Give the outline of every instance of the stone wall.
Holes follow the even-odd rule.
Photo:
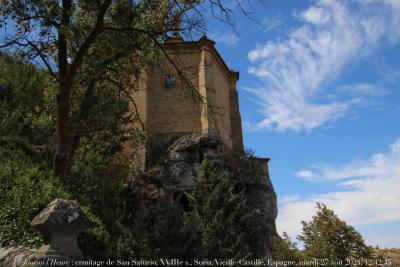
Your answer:
[[[168,57],[175,63],[173,64],[166,58],[162,58],[158,64],[148,67],[143,73],[137,82],[137,86],[131,95],[137,104],[131,107],[137,110],[145,131],[148,137],[147,141],[150,146],[153,141],[160,142],[156,137],[171,135],[171,138],[181,132],[196,134],[214,135],[222,140],[226,147],[239,153],[243,152],[242,132],[236,87],[236,83],[239,77],[237,73],[230,70],[226,65],[214,47],[214,42],[204,37],[198,41],[186,42],[180,38],[176,38],[165,44],[165,48],[168,53]],[[134,164],[139,165],[139,169],[145,170],[150,154],[148,149],[144,147],[134,159]],[[165,88],[165,75],[176,75],[176,88]],[[181,81],[177,69],[191,82],[191,89]],[[134,151],[134,148],[127,145],[124,154],[130,157],[130,151]],[[133,127],[141,126],[136,123]]]
[[[210,118],[214,124],[211,126],[218,129],[219,136],[223,142],[228,148],[232,149],[231,127],[230,118],[231,115],[230,110],[229,83],[229,73],[222,69],[221,68],[209,48],[207,46],[202,48],[205,54],[204,60],[206,80],[206,88],[208,104],[211,107]]]
[[[244,149],[243,144],[241,117],[239,109],[238,93],[236,89],[236,83],[239,78],[239,73],[231,73],[230,77],[229,86],[230,111],[231,136],[233,150],[238,153],[243,153]]]
[[[191,97],[189,89],[182,82],[178,77],[177,71],[171,63],[166,59],[162,59],[159,64],[151,68],[148,80],[148,111],[147,130],[150,135],[159,133],[180,132],[187,132],[200,133],[201,129],[200,116],[200,103],[197,97]],[[198,76],[197,74],[199,62],[199,51],[185,51],[185,54],[169,54],[174,60],[183,69],[184,75],[190,78],[193,86],[190,90],[198,91]],[[175,75],[177,84],[175,88],[165,88],[165,75]]]

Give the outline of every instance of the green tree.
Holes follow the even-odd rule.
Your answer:
[[[180,32],[188,37],[204,29],[204,20],[200,6],[205,3],[209,3],[213,9],[219,11],[220,17],[230,21],[231,10],[219,0],[145,0],[141,1],[131,0],[33,0],[28,1],[16,0],[0,0],[0,27],[4,29],[0,36],[0,48],[18,52],[27,59],[39,61],[38,65],[46,69],[57,85],[56,110],[57,145],[53,161],[53,175],[65,183],[69,176],[75,153],[80,141],[80,133],[71,117],[72,110],[79,107],[82,118],[91,113],[94,106],[90,100],[97,86],[116,88],[125,94],[134,74],[138,74],[143,65],[161,49],[163,40],[174,32]],[[241,7],[240,0],[236,3]],[[192,83],[182,83],[188,86]]]
[[[200,175],[196,183],[194,191],[189,195],[190,203],[194,210],[193,215],[199,218],[203,241],[207,246],[207,257],[213,259],[221,258],[230,259],[248,259],[261,258],[263,251],[263,245],[262,233],[266,231],[264,223],[260,219],[259,214],[248,206],[243,186],[231,175],[228,168],[224,167],[221,162],[205,159],[202,164]]]
[[[17,55],[0,54],[0,246],[16,245],[35,246],[40,245],[42,241],[40,234],[30,227],[30,221],[50,202],[57,197],[77,199],[82,204],[91,208],[97,216],[101,216],[108,212],[103,218],[115,219],[115,208],[120,204],[110,201],[115,199],[116,192],[115,187],[119,180],[108,177],[106,172],[99,176],[101,163],[107,162],[107,168],[111,167],[113,163],[109,157],[114,146],[120,145],[117,131],[111,131],[113,124],[107,125],[103,123],[114,136],[115,143],[106,141],[110,139],[96,137],[96,134],[103,135],[104,130],[91,134],[102,149],[99,153],[86,141],[77,154],[78,158],[74,170],[86,179],[80,179],[79,186],[64,188],[50,175],[51,165],[51,155],[55,148],[55,110],[54,97],[55,87],[48,74],[31,64],[27,64]],[[106,245],[111,240],[102,222],[87,209],[88,215],[97,222],[99,226],[84,233],[80,239],[80,246],[86,255],[105,257],[109,249]],[[118,109],[98,111],[92,120],[103,120]],[[119,103],[118,99],[110,96],[109,92],[108,99],[113,100],[115,105]],[[99,186],[107,186],[107,190],[100,191]],[[84,134],[86,140],[91,136]],[[97,201],[101,197],[102,201]]]
[[[170,203],[167,201],[154,207],[143,207],[137,212],[132,226],[128,228],[121,226],[121,235],[119,239],[117,248],[119,256],[122,258],[161,259],[176,258],[184,260],[200,259],[204,254],[204,248],[198,228],[198,222],[195,217],[186,216],[179,203]]]
[[[52,92],[54,86],[48,76],[31,64],[26,64],[16,55],[0,54],[0,137],[9,139],[9,142],[17,142],[24,141],[30,144],[37,151],[36,155],[47,162],[51,160],[51,156],[54,146],[54,139],[55,133],[54,120]]]
[[[366,245],[362,237],[353,227],[348,225],[343,221],[339,219],[337,215],[323,204],[317,203],[317,213],[310,222],[302,221],[303,229],[302,234],[298,236],[298,239],[304,243],[304,247],[303,254],[305,259],[325,259],[328,266],[335,266],[334,262],[342,262],[343,264],[350,259],[356,266],[366,262],[361,260],[372,258],[372,248]]]
[[[273,259],[277,260],[298,262],[302,259],[302,255],[300,250],[298,249],[297,244],[296,242],[292,241],[286,232],[283,232],[282,237],[276,236],[273,241],[273,246],[272,253]]]

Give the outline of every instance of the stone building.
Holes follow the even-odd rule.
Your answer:
[[[159,149],[165,151],[166,147],[160,148],[164,144],[169,144],[179,137],[189,134],[198,134],[219,137],[227,149],[239,153],[243,153],[242,129],[236,85],[240,74],[230,69],[214,47],[215,43],[211,40],[204,36],[197,41],[184,41],[179,35],[168,39],[164,44],[164,48],[168,56],[161,59],[159,64],[148,67],[139,80],[132,96],[135,101],[137,111],[142,125],[147,135],[147,141],[145,146],[135,148],[134,161],[134,166],[141,166],[140,169],[145,169],[154,155],[153,151]]]

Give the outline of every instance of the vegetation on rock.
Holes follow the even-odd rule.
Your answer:
[[[200,231],[202,235],[203,241],[207,246],[207,258],[215,259],[218,258],[239,260],[240,259],[247,259],[262,258],[263,256],[258,253],[263,246],[263,238],[259,233],[266,233],[265,223],[255,209],[251,209],[248,205],[244,189],[237,178],[233,176],[230,170],[219,161],[213,160],[205,159],[202,164],[199,177],[197,181],[193,192],[189,196],[190,202],[193,209],[193,215],[199,218],[200,224]]]

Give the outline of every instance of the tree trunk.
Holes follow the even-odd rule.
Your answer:
[[[69,27],[72,10],[72,0],[62,0],[62,15],[60,27],[58,29],[58,45],[59,83],[59,92],[57,96],[57,122],[58,144],[53,163],[53,175],[58,178],[62,184],[66,184],[70,171],[74,153],[76,149],[76,144],[74,144],[74,139],[72,126],[70,122],[70,96],[75,77],[86,53],[103,29],[104,19],[107,10],[111,4],[111,0],[104,0],[100,6],[96,22],[93,29],[77,51],[75,57],[69,65],[68,60],[68,41],[64,31]]]
[[[70,108],[70,93],[72,84],[68,75],[68,44],[67,37],[63,31],[69,26],[71,13],[72,4],[70,0],[62,0],[62,11],[61,26],[58,30],[58,45],[59,83],[59,89],[56,102],[57,112],[57,124],[58,144],[56,152],[54,156],[53,165],[53,175],[58,178],[62,184],[65,184],[68,174],[68,167],[71,160],[69,156],[72,136],[69,114]]]
[[[72,160],[71,156],[72,134],[72,129],[70,123],[69,110],[70,112],[69,94],[70,88],[65,88],[65,85],[60,85],[60,92],[57,96],[57,121],[58,143],[57,149],[54,157],[53,168],[53,175],[58,178],[62,184],[66,184]]]

